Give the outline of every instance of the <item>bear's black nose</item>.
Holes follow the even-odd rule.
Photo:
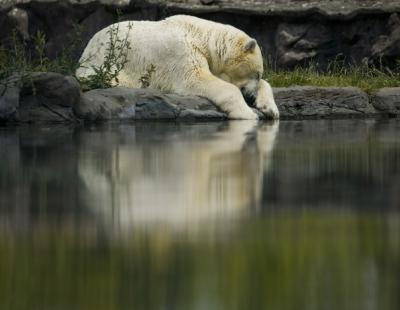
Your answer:
[[[251,107],[255,107],[255,103],[256,97],[252,94],[246,91],[247,90],[243,87],[241,87],[240,90],[247,104]]]
[[[244,98],[247,104],[251,107],[255,107],[255,103],[256,99],[254,96],[244,96]]]

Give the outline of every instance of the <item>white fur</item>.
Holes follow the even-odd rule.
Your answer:
[[[109,38],[109,27],[118,27],[118,35],[121,40],[127,36],[132,48],[128,51],[128,62],[118,76],[119,85],[136,88],[141,86],[139,80],[151,65],[155,66],[155,71],[151,76],[150,87],[183,95],[196,95],[206,97],[213,102],[232,119],[257,119],[257,116],[246,103],[239,89],[243,87],[257,96],[256,107],[274,118],[278,118],[279,114],[269,84],[263,80],[254,79],[254,72],[262,73],[263,67],[261,52],[257,44],[249,44],[253,40],[243,32],[231,26],[208,21],[191,16],[177,15],[158,22],[142,21],[122,22],[108,27],[95,34],[88,44],[81,58],[84,65],[76,71],[77,77],[84,78],[94,74],[93,67],[98,67],[103,63]],[[246,50],[250,45],[252,50]]]

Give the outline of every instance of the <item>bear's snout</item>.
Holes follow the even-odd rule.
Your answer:
[[[244,87],[241,87],[240,90],[243,96],[246,103],[251,107],[255,107],[256,97],[256,95],[255,94]]]

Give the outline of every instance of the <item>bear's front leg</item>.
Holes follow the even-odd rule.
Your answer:
[[[255,104],[257,109],[259,110],[267,116],[273,119],[279,119],[279,111],[275,102],[272,89],[270,85],[267,81],[261,79],[259,83],[259,87]]]
[[[247,105],[239,89],[235,86],[216,77],[211,74],[202,75],[202,77],[196,81],[196,84],[189,86],[187,90],[188,94],[205,97],[214,102],[217,107],[228,115],[228,119],[236,119],[257,120],[258,118],[257,114]]]

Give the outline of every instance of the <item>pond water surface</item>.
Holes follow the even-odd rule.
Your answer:
[[[97,126],[80,128],[55,126],[0,128],[0,308],[45,310],[72,309],[297,309],[400,309],[400,120],[336,120],[332,121],[293,121],[262,123],[245,121],[195,124],[156,123]]]

